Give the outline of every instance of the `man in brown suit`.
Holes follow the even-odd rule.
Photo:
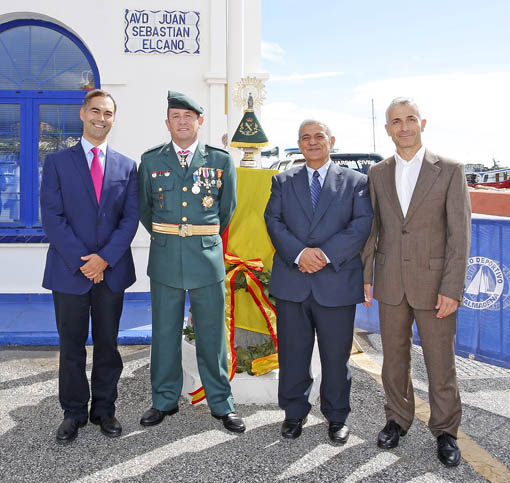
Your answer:
[[[364,266],[365,306],[371,306],[372,280],[374,285],[374,298],[378,300],[380,327],[384,356],[382,377],[386,398],[385,408],[387,423],[378,436],[378,446],[387,449],[397,447],[400,437],[405,435],[414,418],[414,394],[410,374],[410,350],[412,342],[412,324],[416,319],[428,375],[431,413],[428,427],[437,439],[439,460],[446,466],[457,466],[461,456],[456,441],[457,432],[461,418],[461,403],[457,384],[454,353],[456,326],[456,310],[463,297],[465,273],[470,244],[471,226],[470,200],[462,164],[433,154],[422,146],[421,136],[427,121],[421,118],[418,107],[412,99],[398,98],[392,101],[386,112],[386,131],[396,145],[395,155],[371,167],[369,171],[369,185],[374,214],[372,229],[362,254]]]

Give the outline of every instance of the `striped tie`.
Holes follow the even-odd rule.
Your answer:
[[[317,170],[315,170],[313,174],[312,183],[311,181],[310,189],[313,207],[314,212],[318,203],[321,191],[321,185],[319,181],[319,174]]]

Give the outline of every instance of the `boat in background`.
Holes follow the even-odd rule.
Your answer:
[[[500,167],[497,161],[493,160],[494,165],[490,168],[482,167],[479,165],[466,165],[466,178],[467,182],[470,187],[491,187],[500,189],[505,188],[510,189],[510,168],[506,167]]]

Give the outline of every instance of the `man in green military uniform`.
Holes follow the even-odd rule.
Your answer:
[[[181,93],[169,91],[166,124],[172,139],[170,143],[158,146],[145,152],[139,168],[140,204],[141,221],[152,237],[147,272],[151,281],[152,319],[151,381],[152,385],[152,407],[143,414],[140,422],[144,427],[159,424],[166,416],[178,412],[178,401],[182,388],[181,344],[185,297],[185,291],[189,294],[195,332],[198,367],[208,403],[214,417],[222,420],[226,429],[240,433],[246,429],[242,419],[235,413],[229,380],[225,334],[224,283],[225,274],[221,234],[229,223],[236,205],[236,176],[233,160],[226,151],[205,145],[198,141],[198,131],[204,120],[202,106]]]

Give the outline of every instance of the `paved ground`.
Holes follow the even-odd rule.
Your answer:
[[[470,462],[463,460],[458,468],[446,469],[436,459],[436,444],[423,422],[417,419],[399,447],[392,451],[380,451],[373,441],[384,422],[383,408],[384,394],[377,380],[377,369],[381,359],[379,335],[360,333],[359,338],[366,353],[353,357],[352,413],[349,422],[353,433],[345,446],[331,445],[327,436],[327,427],[318,408],[314,407],[300,439],[293,441],[281,440],[279,431],[283,413],[274,405],[243,405],[236,408],[244,416],[248,431],[239,436],[228,433],[210,414],[206,405],[193,407],[182,400],[179,413],[153,428],[144,429],[137,423],[141,414],[150,405],[149,350],[148,346],[123,346],[122,351],[125,367],[119,387],[118,416],[123,424],[123,436],[115,440],[105,438],[91,423],[81,430],[78,439],[70,445],[63,447],[55,442],[54,433],[62,417],[57,398],[57,351],[53,348],[0,348],[0,480],[7,482],[105,482],[114,481],[137,482],[201,481],[218,482],[259,482],[282,481],[325,482],[333,481],[396,482],[474,482],[487,480],[473,466],[494,481],[510,481],[510,371],[463,359],[458,363],[464,415],[461,429],[466,436],[463,442]],[[417,395],[427,401],[427,390],[425,372],[419,346],[413,352],[413,376]]]

